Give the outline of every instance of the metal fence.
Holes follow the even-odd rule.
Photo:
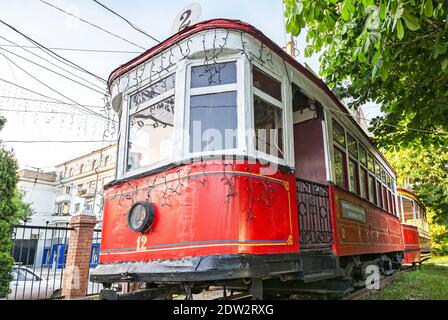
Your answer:
[[[300,237],[300,244],[302,249],[317,249],[330,247],[332,243],[332,235],[331,216],[329,200],[329,187],[325,185],[301,179],[297,179],[296,187],[298,203],[298,210]]]
[[[66,222],[61,226],[49,226],[48,221],[45,226],[19,225],[14,225],[11,233],[13,245],[11,251],[11,255],[14,259],[16,263],[12,272],[12,280],[10,284],[10,292],[5,299],[10,300],[20,300],[53,299],[61,298],[64,275],[66,264],[70,233],[73,229]],[[92,248],[90,254],[90,268],[93,269],[98,263],[99,251],[99,247],[101,236],[101,230],[94,230],[94,236],[92,240]],[[89,282],[87,293],[89,295],[98,293],[101,289],[100,284]]]

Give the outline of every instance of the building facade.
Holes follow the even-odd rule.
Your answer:
[[[74,214],[85,212],[95,215],[101,226],[102,219],[103,197],[103,189],[104,185],[113,180],[115,175],[115,167],[116,145],[111,145],[60,164],[55,167],[56,175],[56,192],[54,206],[55,216],[60,217],[62,222],[68,221],[69,217]]]

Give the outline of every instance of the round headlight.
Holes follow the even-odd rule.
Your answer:
[[[154,207],[151,203],[147,202],[136,202],[130,209],[128,215],[128,225],[130,229],[136,232],[142,232],[150,228],[154,222],[155,212]]]

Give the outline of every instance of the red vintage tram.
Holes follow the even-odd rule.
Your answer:
[[[113,107],[120,115],[120,127],[116,180],[106,187],[100,262],[90,278],[107,286],[117,282],[145,282],[149,288],[185,288],[201,290],[212,284],[221,284],[230,288],[251,290],[253,297],[260,298],[269,291],[293,293],[314,282],[329,286],[329,279],[343,280],[350,285],[362,285],[366,277],[365,268],[372,263],[379,266],[382,273],[391,273],[398,269],[403,259],[403,247],[394,171],[347,109],[322,81],[254,27],[240,21],[215,19],[193,25],[172,36],[114,71],[109,80]]]
[[[409,190],[402,188],[398,188],[398,201],[400,205],[400,209],[402,222],[402,230],[404,245],[404,264],[417,264],[429,259],[431,256],[431,250],[430,245],[431,239],[429,233],[429,225],[427,219],[425,207],[414,193]]]

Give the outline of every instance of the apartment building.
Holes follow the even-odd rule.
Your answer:
[[[68,217],[74,214],[85,212],[96,215],[98,221],[102,222],[103,194],[103,186],[114,179],[115,169],[116,145],[111,145],[106,147],[67,161],[55,167],[56,175],[55,215],[59,217]]]

